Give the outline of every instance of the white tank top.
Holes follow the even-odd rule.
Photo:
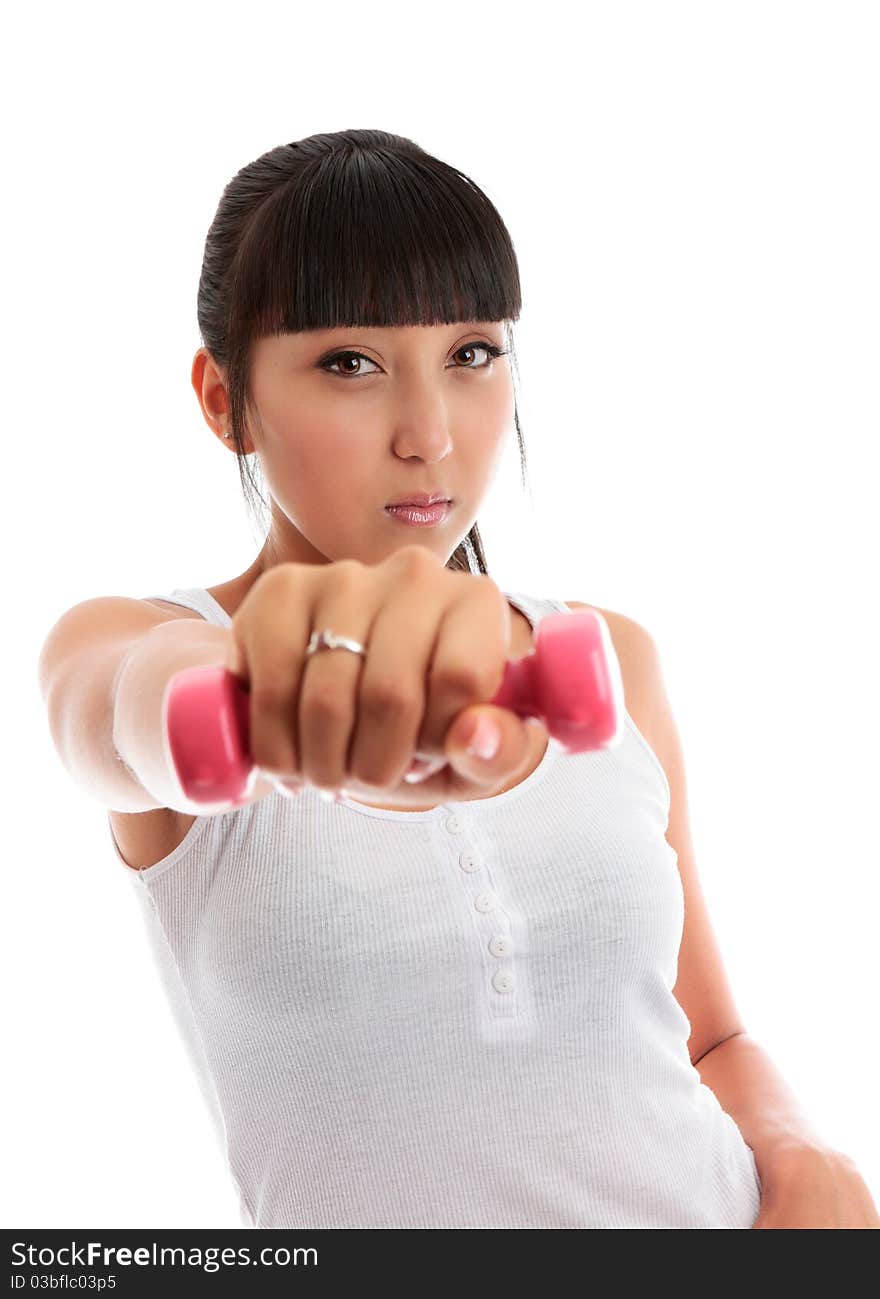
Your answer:
[[[688,1058],[689,1021],[673,995],[683,923],[683,896],[675,852],[665,839],[670,793],[662,766],[628,714],[618,747],[570,756],[553,739],[534,773],[500,795],[409,812],[324,801],[311,787],[291,801],[278,794],[227,813],[196,817],[181,845],[152,867],[130,872],[171,1007],[211,1113],[238,1194],[242,1225],[257,1228],[751,1228],[759,1210],[761,1185],[752,1151]],[[230,618],[205,589],[179,589],[163,598],[195,610],[212,623],[229,627]],[[563,601],[504,593],[535,624],[546,614],[569,611]]]

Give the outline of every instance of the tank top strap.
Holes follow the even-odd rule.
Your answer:
[[[206,589],[198,588],[188,588],[180,589],[176,588],[169,594],[158,594],[147,597],[151,599],[158,599],[189,608],[198,613],[208,622],[217,625],[227,628],[231,626],[232,620],[226,612]]]
[[[531,622],[533,630],[540,621],[549,614],[564,613],[572,613],[563,600],[552,597],[541,597],[523,593],[504,591],[505,596],[509,602],[515,605]]]

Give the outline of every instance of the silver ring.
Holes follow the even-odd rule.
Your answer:
[[[344,649],[362,656],[366,656],[366,649],[362,644],[353,639],[337,635],[325,629],[319,632],[313,630],[306,652],[307,657],[323,649]]]

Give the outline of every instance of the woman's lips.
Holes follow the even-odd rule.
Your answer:
[[[449,500],[429,506],[401,505],[385,507],[386,513],[392,518],[406,526],[413,527],[431,527],[443,522],[451,511],[453,503]]]

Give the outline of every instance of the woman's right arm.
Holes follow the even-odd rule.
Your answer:
[[[78,785],[109,809],[122,812],[142,812],[165,807],[189,814],[205,815],[205,806],[189,804],[180,788],[168,754],[162,726],[161,705],[166,685],[175,673],[187,667],[216,665],[225,662],[230,631],[197,617],[169,618],[167,612],[142,600],[119,597],[104,597],[86,601],[67,611],[51,629],[41,651],[39,666],[40,687],[48,712],[51,733],[62,764]],[[268,779],[258,778],[247,802],[255,802],[276,788]]]
[[[141,788],[153,796],[152,805],[196,815],[211,814],[203,804],[191,804],[183,793],[173,768],[162,726],[162,703],[166,687],[174,675],[185,668],[223,665],[227,658],[230,630],[198,619],[179,619],[169,622],[162,622],[133,644],[121,658],[112,688],[113,698],[112,742],[117,755]],[[238,807],[256,801],[276,789],[266,778],[258,778],[248,798],[241,799]]]

